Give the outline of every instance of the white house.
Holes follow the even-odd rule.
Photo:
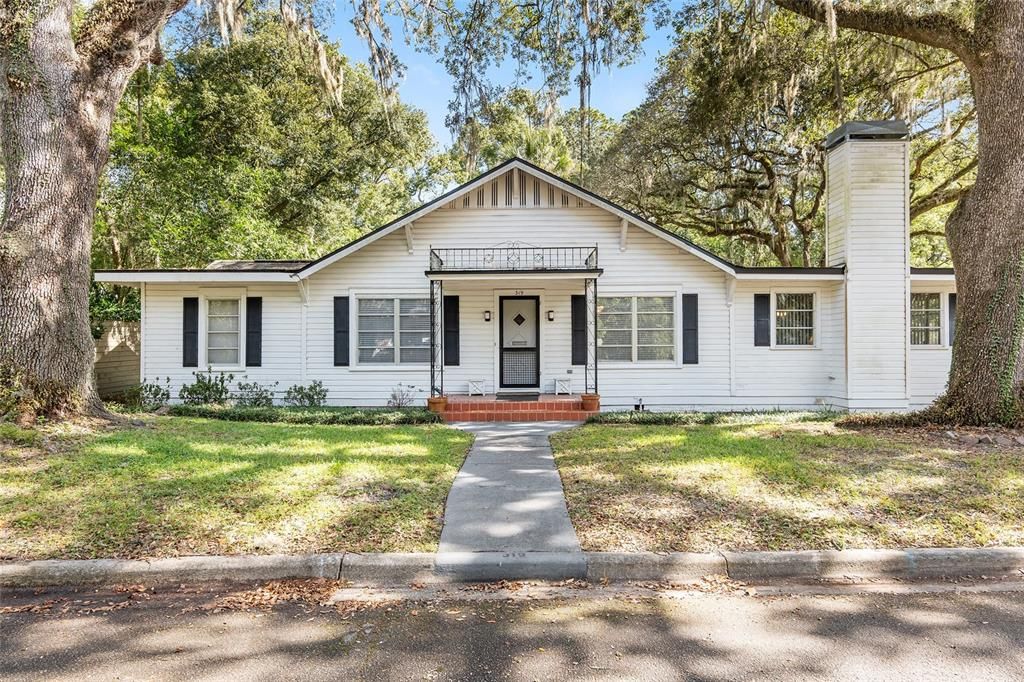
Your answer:
[[[956,297],[951,269],[917,269],[909,266],[908,130],[898,122],[851,122],[827,136],[827,268],[753,268],[734,265],[608,201],[520,159],[509,160],[439,198],[337,250],[311,262],[258,261],[214,263],[204,270],[98,271],[95,279],[142,288],[141,376],[172,378],[173,393],[207,367],[234,373],[237,380],[278,383],[279,394],[289,385],[323,381],[331,405],[384,406],[396,385],[414,386],[421,403],[429,395],[532,393],[600,393],[602,409],[632,408],[639,401],[654,410],[726,410],[827,407],[856,410],[903,410],[927,404],[943,391],[950,361]]]

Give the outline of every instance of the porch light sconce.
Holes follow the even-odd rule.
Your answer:
[[[547,320],[552,323],[555,319],[555,315],[553,310],[549,310],[548,312],[547,310]]]
[[[485,322],[490,322],[491,320],[491,311],[489,310],[485,310],[483,314],[483,318]]]

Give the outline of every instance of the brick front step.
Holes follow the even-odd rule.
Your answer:
[[[594,413],[581,410],[547,411],[540,411],[528,410],[524,412],[503,412],[495,410],[475,410],[471,412],[454,412],[450,410],[444,412],[441,416],[445,422],[584,422]]]
[[[535,421],[583,421],[593,413],[582,410],[582,400],[577,396],[542,396],[539,400],[529,401],[503,400],[486,397],[450,397],[443,418],[447,421],[473,421],[496,422]]]
[[[494,422],[564,421],[584,421],[594,413],[580,409],[554,410],[518,410],[514,411],[490,410],[454,411],[449,409],[442,416],[446,422],[463,421]]]

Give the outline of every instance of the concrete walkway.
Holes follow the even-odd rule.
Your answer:
[[[563,490],[548,438],[551,433],[575,426],[567,423],[536,422],[532,423],[469,423],[456,425],[475,434],[476,440],[449,493],[439,547],[438,571],[478,580],[492,574],[501,578],[530,577],[560,579],[585,576],[586,564],[576,534],[569,519]]]

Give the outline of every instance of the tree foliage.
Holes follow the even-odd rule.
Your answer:
[[[433,190],[446,180],[445,166],[431,156],[432,140],[423,114],[393,99],[386,110],[366,69],[341,60],[345,84],[339,103],[326,93],[298,50],[286,38],[282,25],[263,13],[246,24],[245,37],[225,46],[209,32],[163,65],[138,73],[119,109],[113,127],[111,158],[100,188],[93,255],[94,267],[196,267],[219,258],[306,258],[319,255],[408,210],[418,193]]]
[[[787,12],[759,12],[759,6],[743,0],[703,0],[690,4],[677,20],[677,44],[661,62],[644,104],[628,115],[595,180],[599,189],[650,218],[740,262],[752,264],[818,265],[823,259],[824,135],[846,120],[900,118],[910,121],[914,129],[911,206],[916,256],[931,264],[946,259],[940,242],[942,222],[951,205],[971,187],[976,161],[976,118],[967,75],[961,62],[944,51],[898,39],[844,31],[832,40],[825,26]]]
[[[577,108],[562,112],[543,95],[524,88],[510,88],[488,103],[471,123],[463,128],[452,149],[452,156],[459,158],[468,177],[482,172],[514,156],[518,156],[552,172],[569,178],[581,178],[601,155],[617,129],[617,123],[599,111],[590,108],[585,114]],[[581,145],[584,120],[590,125],[591,138]]]

